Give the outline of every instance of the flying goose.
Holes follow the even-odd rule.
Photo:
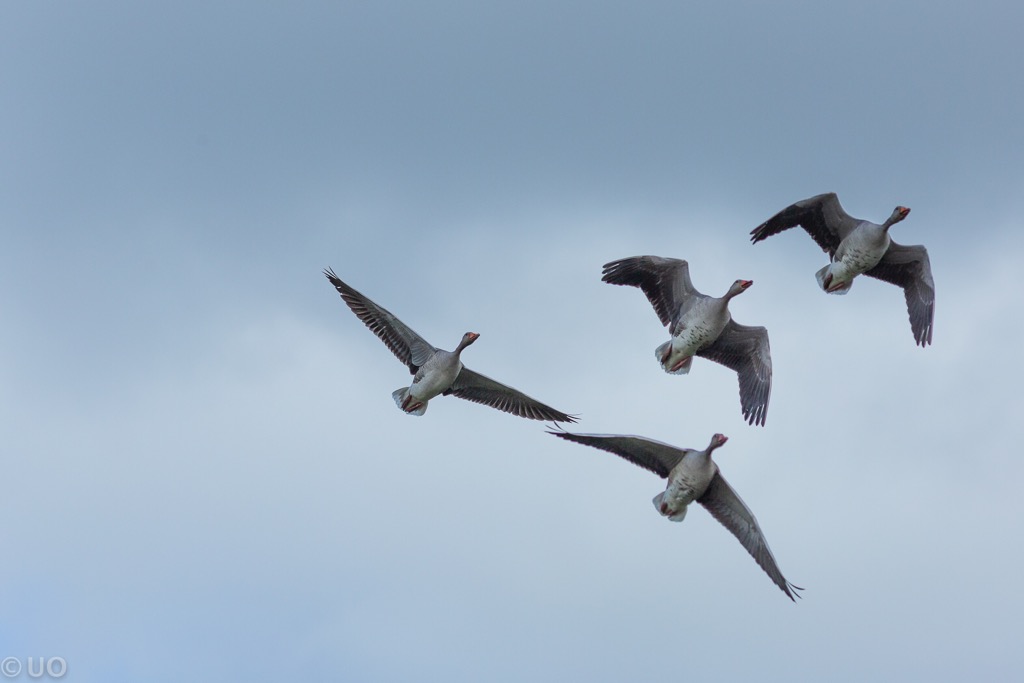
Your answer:
[[[902,246],[889,238],[890,227],[906,218],[911,209],[899,205],[882,225],[852,217],[844,211],[835,193],[826,193],[797,202],[781,211],[751,232],[751,241],[755,243],[797,225],[801,226],[831,258],[831,263],[815,273],[818,284],[829,294],[847,294],[856,276],[864,274],[904,288],[910,322],[916,343],[923,347],[932,342],[935,290],[928,254],[924,246]]]
[[[550,407],[514,389],[464,367],[460,359],[463,350],[481,336],[474,332],[466,332],[453,352],[435,348],[391,313],[339,279],[330,268],[323,272],[349,307],[365,325],[379,337],[403,364],[407,365],[414,376],[411,385],[393,391],[392,397],[398,407],[408,414],[423,415],[426,411],[429,400],[438,395],[451,395],[495,408],[524,418],[560,422],[576,422],[574,417]]]
[[[695,289],[690,279],[687,260],[653,256],[639,256],[613,261],[604,265],[602,280],[610,284],[637,286],[645,293],[663,325],[667,326],[672,338],[655,349],[656,357],[666,372],[673,374],[688,374],[694,355],[722,364],[738,373],[742,414],[749,424],[764,425],[770,396],[772,370],[768,335],[765,327],[748,327],[734,322],[728,309],[728,301],[754,284],[749,280],[736,280],[722,298],[704,295]]]
[[[703,506],[733,534],[777,586],[794,602],[802,589],[787,581],[781,572],[754,515],[726,481],[710,454],[728,440],[723,434],[715,434],[706,450],[682,449],[644,437],[625,435],[578,434],[563,431],[548,431],[555,436],[610,452],[653,472],[667,480],[666,490],[654,497],[653,503],[658,512],[672,521],[681,522],[685,517],[688,505],[695,501]]]

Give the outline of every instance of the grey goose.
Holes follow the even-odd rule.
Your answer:
[[[856,276],[863,274],[901,287],[904,291],[911,327],[916,344],[923,347],[931,343],[934,317],[935,287],[927,251],[923,245],[905,246],[892,241],[889,235],[891,226],[905,219],[911,209],[898,205],[885,222],[878,224],[852,217],[843,209],[835,193],[825,193],[795,203],[781,211],[750,232],[753,244],[795,226],[801,226],[830,257],[831,262],[816,273],[816,279],[823,290],[832,294],[847,294]]]
[[[412,385],[395,390],[392,395],[397,406],[410,415],[424,415],[430,399],[438,395],[451,395],[498,409],[524,418],[560,422],[575,422],[575,418],[542,403],[517,390],[464,367],[460,358],[463,350],[481,336],[474,332],[466,332],[454,351],[443,350],[433,346],[387,310],[339,279],[330,268],[323,272],[348,306],[363,323],[382,340],[400,361],[408,367],[413,376]]]
[[[723,297],[710,297],[696,290],[691,281],[687,260],[647,255],[616,260],[604,265],[602,281],[612,284],[639,287],[647,297],[663,325],[668,327],[672,338],[655,349],[655,356],[665,371],[672,374],[687,374],[695,355],[724,365],[737,373],[742,413],[749,424],[764,425],[771,391],[772,369],[768,334],[766,328],[745,326],[734,322],[728,309],[729,300],[748,289],[753,283],[749,280],[736,280]]]
[[[654,497],[653,502],[659,513],[672,521],[683,522],[690,502],[696,501],[733,534],[777,586],[794,602],[801,588],[790,583],[782,574],[754,515],[725,479],[712,458],[712,452],[728,440],[723,434],[715,434],[705,450],[681,448],[643,437],[627,435],[581,434],[562,431],[548,431],[555,436],[613,453],[667,480],[666,490]]]

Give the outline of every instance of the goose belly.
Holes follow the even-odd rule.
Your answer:
[[[423,366],[414,379],[409,389],[410,395],[418,401],[426,401],[442,393],[452,385],[461,370],[461,363],[457,366],[438,366],[432,367],[428,365]]]
[[[848,282],[857,276],[875,267],[882,259],[890,245],[890,239],[887,233],[881,230],[879,226],[862,224],[859,228],[849,235],[838,248],[830,268],[833,282]]]
[[[833,277],[833,282],[845,282],[875,267],[879,262],[884,254],[884,249],[880,252],[873,250],[868,250],[856,248],[846,250],[841,259],[832,263],[830,271]]]
[[[684,329],[672,339],[672,354],[681,357],[694,355],[697,351],[714,342],[721,332],[701,323],[695,326]]]
[[[728,314],[722,315],[704,302],[698,302],[681,318],[674,331],[672,343],[673,354],[682,355],[692,355],[701,349],[711,344],[717,339],[728,322],[729,318]]]
[[[687,482],[681,479],[675,479],[670,482],[665,491],[654,498],[653,503],[660,514],[674,521],[682,521],[685,517],[688,506],[696,497],[696,490]]]

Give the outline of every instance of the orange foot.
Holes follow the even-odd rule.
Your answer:
[[[417,401],[413,403],[414,399],[411,395],[407,395],[402,405],[402,409],[407,412],[412,412],[423,406],[423,403]]]
[[[832,293],[846,289],[850,286],[851,283],[840,283],[833,286],[829,286],[831,279],[830,275],[826,280],[826,290],[828,293]]]

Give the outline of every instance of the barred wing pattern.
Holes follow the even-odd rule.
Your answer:
[[[824,251],[833,257],[843,239],[852,232],[861,221],[848,215],[841,205],[835,193],[826,193],[794,203],[760,225],[751,232],[751,242],[756,243],[790,228],[797,226],[802,227]]]
[[[554,409],[519,391],[471,370],[464,366],[450,388],[444,391],[442,395],[451,395],[495,408],[514,415],[530,419],[574,423],[576,418],[560,411]]]
[[[579,434],[562,431],[549,431],[548,433],[567,440],[590,446],[613,453],[666,479],[672,469],[681,461],[688,450],[643,437],[628,435]]]
[[[752,512],[718,472],[712,480],[707,491],[696,501],[703,506],[736,537],[757,563],[783,592],[795,602],[795,597],[801,597],[797,591],[804,590],[787,581],[779,569],[776,561]]]
[[[674,323],[683,302],[691,296],[700,295],[692,284],[688,270],[688,262],[680,259],[651,256],[639,256],[617,260],[604,265],[602,281],[617,285],[637,286],[644,292],[663,325],[668,326]]]
[[[916,343],[922,347],[931,343],[934,317],[935,287],[927,251],[923,245],[906,246],[890,241],[890,246],[880,263],[864,274],[903,288],[911,326]]]
[[[745,420],[752,425],[764,425],[771,391],[772,370],[768,334],[766,328],[760,326],[754,327],[741,325],[731,320],[717,339],[710,345],[698,351],[697,355],[721,364],[737,372],[742,410]]]
[[[413,375],[434,353],[437,349],[387,310],[339,279],[331,269],[326,269],[324,274],[335,288],[352,311],[374,334],[378,336],[402,363],[407,365]]]

